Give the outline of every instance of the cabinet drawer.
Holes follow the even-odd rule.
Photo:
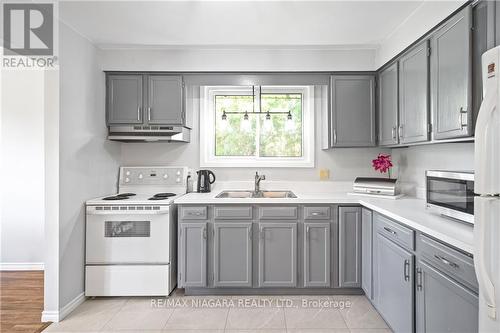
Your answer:
[[[214,209],[214,218],[217,219],[252,219],[252,208],[251,206],[247,207],[238,207],[224,206],[220,207],[216,206]]]
[[[181,205],[180,210],[180,218],[184,220],[203,220],[207,219],[207,206],[187,207],[182,207]]]
[[[311,206],[307,206],[305,207],[304,208],[304,219],[330,219],[330,207],[326,206],[316,206],[318,207]]]
[[[274,206],[272,207],[259,207],[259,218],[262,219],[298,219],[298,207],[278,206]]]
[[[474,268],[473,258],[450,247],[432,239],[424,235],[420,235],[418,242],[419,251],[426,260],[433,265],[449,275],[453,278],[466,284],[473,289],[477,291],[478,289],[478,284]]]
[[[375,214],[376,225],[377,231],[398,244],[411,250],[414,250],[414,231],[411,229],[401,225],[379,214]]]

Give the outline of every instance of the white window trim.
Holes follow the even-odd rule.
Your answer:
[[[214,96],[218,94],[229,94],[238,91],[251,95],[252,91],[251,87],[245,86],[240,87],[230,86],[204,86],[200,87],[200,115],[199,119],[200,139],[200,167],[284,167],[313,168],[315,160],[314,101],[314,86],[261,86],[262,91],[266,93],[271,92],[276,92],[301,93],[303,97],[303,116],[302,120],[303,124],[302,143],[303,157],[249,157],[215,156],[215,127]]]

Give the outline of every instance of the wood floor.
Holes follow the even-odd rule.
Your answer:
[[[43,288],[44,276],[43,271],[0,271],[0,332],[40,332],[51,323],[41,323],[41,315],[43,308]]]

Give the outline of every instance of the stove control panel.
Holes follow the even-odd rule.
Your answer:
[[[188,172],[186,167],[120,167],[120,185],[182,185],[186,184]]]

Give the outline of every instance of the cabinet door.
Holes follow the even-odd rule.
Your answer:
[[[180,228],[180,248],[179,252],[180,254],[179,263],[181,287],[205,287],[207,279],[207,222],[200,222],[198,223],[181,223]]]
[[[143,75],[107,75],[107,121],[108,125],[133,124],[139,124],[143,122]]]
[[[414,302],[413,281],[414,258],[412,254],[397,245],[382,235],[377,233],[377,260],[375,284],[375,288],[377,301],[376,303],[377,309],[389,325],[390,325],[394,332],[413,332],[413,306]]]
[[[432,35],[431,40],[431,89],[434,139],[447,139],[466,136],[470,135],[472,118],[471,63],[471,9],[469,5],[452,18]]]
[[[259,223],[259,270],[258,274],[260,287],[295,287],[297,279],[297,222],[290,223],[278,222],[276,223]]]
[[[374,76],[348,75],[331,76],[331,106],[332,136],[331,141],[333,147],[367,147],[376,145],[375,126],[375,100],[374,95],[375,83]]]
[[[234,222],[236,223],[214,223],[214,287],[252,287],[252,223]]]
[[[304,287],[330,287],[330,223],[328,222],[323,223],[315,222],[304,222],[304,230]]]
[[[183,125],[184,121],[183,100],[183,80],[181,76],[150,75],[148,78],[148,92],[147,115],[147,120],[149,124]]]
[[[361,287],[361,207],[339,207],[339,287],[347,288],[352,287]]]
[[[478,332],[478,296],[437,270],[420,261],[417,268],[416,295],[416,328],[418,333],[449,332],[457,332],[469,333]]]
[[[429,46],[427,40],[416,46],[406,54],[399,59],[399,108],[400,118],[399,133],[400,143],[411,143],[428,141],[429,137],[429,53]]]
[[[373,226],[372,211],[366,208],[362,208],[362,224],[361,228],[362,236],[361,235],[362,241],[361,261],[362,267],[361,272],[362,280],[362,288],[368,298],[373,300],[372,285],[372,238]]]
[[[379,128],[379,146],[399,144],[399,141],[397,133],[398,129],[398,63],[396,62],[379,73]]]

